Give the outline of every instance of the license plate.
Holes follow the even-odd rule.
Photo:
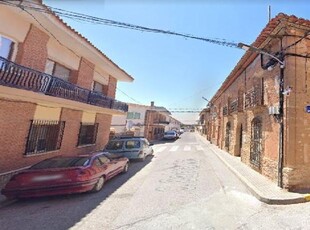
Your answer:
[[[63,177],[63,175],[59,174],[58,175],[54,175],[38,176],[33,178],[33,181],[36,182],[48,181],[53,180],[59,179]]]

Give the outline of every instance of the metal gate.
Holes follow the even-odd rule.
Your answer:
[[[254,118],[252,122],[251,144],[250,160],[256,167],[260,167],[260,158],[262,151],[262,122],[260,118]]]
[[[225,142],[225,146],[228,151],[229,151],[229,148],[231,140],[231,124],[232,123],[228,122],[226,124],[226,129]]]

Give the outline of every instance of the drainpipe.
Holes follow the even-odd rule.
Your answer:
[[[278,166],[278,186],[282,188],[283,188],[283,171],[284,153],[284,119],[283,121],[284,113],[284,93],[283,95],[284,89],[284,70],[285,66],[284,65],[280,65],[279,94],[279,112],[278,116],[279,128],[279,147]],[[284,62],[284,55],[281,55],[281,61]]]

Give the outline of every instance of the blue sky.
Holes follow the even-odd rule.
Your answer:
[[[204,108],[207,103],[202,97],[211,98],[245,52],[242,50],[218,45],[201,41],[168,35],[143,32],[120,28],[75,21],[64,18],[66,22],[86,37],[97,47],[135,79],[134,83],[119,83],[116,98],[121,101],[148,105],[153,100],[157,106],[163,106],[169,109],[190,109]],[[79,0],[75,1],[71,0],[58,1],[54,0],[44,0],[44,3],[50,6],[122,22],[203,37],[225,39],[229,41],[251,44],[266,25],[268,21],[268,5],[271,5],[271,14],[273,18],[281,12],[310,20],[310,4],[305,1],[292,0],[272,1],[257,0],[251,1],[205,0],[165,0],[152,1],[134,0]],[[198,117],[198,113],[173,113],[174,117],[185,123],[193,123]]]

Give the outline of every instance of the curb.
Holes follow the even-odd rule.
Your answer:
[[[290,198],[272,198],[262,194],[253,184],[252,182],[251,182],[241,174],[233,167],[211,147],[215,146],[212,143],[210,149],[229,169],[229,170],[233,172],[258,200],[267,204],[274,205],[287,205],[291,204],[304,203],[310,201],[310,194],[300,194],[300,197]],[[201,138],[205,143],[206,141],[202,136]]]
[[[270,198],[260,193],[251,182],[250,182],[244,177],[228,163],[212,149],[211,148],[212,153],[213,151],[217,157],[234,173],[244,184],[257,199],[267,204],[274,205],[284,205],[302,203],[307,202],[309,200],[310,202],[310,195],[304,196],[305,197],[289,198],[283,198],[285,199],[277,198]]]

